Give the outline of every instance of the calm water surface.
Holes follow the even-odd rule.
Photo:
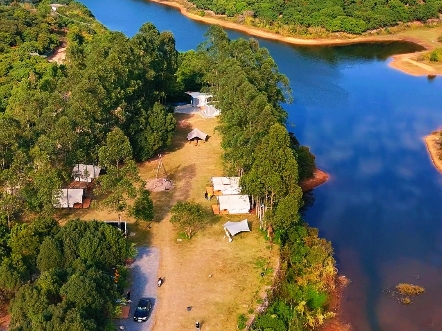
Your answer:
[[[332,175],[329,182],[313,191],[314,200],[303,217],[312,225],[320,228],[320,234],[333,242],[340,272],[352,280],[344,295],[344,316],[359,331],[413,331],[442,330],[442,177],[433,167],[422,140],[423,136],[442,125],[442,76],[433,80],[409,76],[388,67],[389,55],[411,49],[409,44],[360,45],[335,47],[297,47],[267,40],[260,40],[260,44],[269,49],[280,69],[290,80],[295,103],[284,106],[289,113],[290,127],[302,144],[308,145],[316,156],[318,166]],[[129,0],[83,0],[97,18],[110,29],[121,31],[132,37],[144,22],[149,21],[155,24],[160,31],[167,30],[174,32],[178,51],[193,49],[203,40],[207,25],[191,21],[174,9],[151,3]],[[424,285],[426,293],[414,299],[411,306],[404,307],[384,292],[400,282]],[[229,37],[247,36],[231,31]]]

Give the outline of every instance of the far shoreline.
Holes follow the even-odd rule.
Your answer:
[[[176,8],[180,10],[181,14],[193,20],[209,24],[219,25],[225,28],[243,32],[251,36],[272,40],[294,45],[319,46],[347,45],[360,43],[401,41],[415,43],[425,48],[425,51],[412,53],[400,54],[392,56],[392,61],[387,65],[408,75],[419,76],[442,76],[442,66],[435,67],[421,62],[416,61],[417,57],[423,53],[434,49],[435,45],[419,39],[400,34],[394,35],[388,35],[364,37],[356,37],[352,39],[304,39],[284,36],[257,28],[247,26],[237,23],[226,21],[215,16],[200,16],[189,12],[187,8],[181,4],[170,0],[148,0],[148,1]]]

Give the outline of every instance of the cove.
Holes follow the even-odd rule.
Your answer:
[[[282,73],[290,79],[294,102],[283,107],[289,112],[289,129],[295,133],[301,143],[310,147],[316,156],[317,166],[331,175],[330,181],[309,193],[308,205],[302,216],[311,225],[319,228],[321,236],[333,242],[340,273],[352,279],[343,296],[343,317],[359,331],[389,331],[442,330],[442,221],[442,178],[429,159],[422,137],[442,125],[442,78],[431,79],[407,75],[388,67],[391,55],[416,50],[415,45],[403,43],[364,44],[334,47],[315,47],[295,46],[257,38],[262,46],[268,48]],[[160,30],[172,30],[179,51],[193,49],[202,41],[208,26],[185,18],[176,9],[149,2],[129,0],[110,0],[105,3],[94,0],[82,0],[98,20],[111,29],[124,32],[129,37],[134,35],[143,23],[150,21]],[[401,282],[412,283],[426,287],[426,293],[415,298],[410,306],[401,305],[385,291]],[[228,31],[231,38],[249,37],[236,31]]]

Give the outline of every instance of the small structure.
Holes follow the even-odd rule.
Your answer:
[[[248,220],[246,219],[238,222],[235,222],[229,221],[223,225],[223,227],[227,237],[229,238],[229,242],[230,242],[234,239],[232,237],[236,235],[237,233],[242,232],[250,232],[250,229],[248,225]]]
[[[189,142],[194,141],[196,141],[196,144],[198,144],[198,140],[201,140],[206,141],[208,135],[197,128],[194,128],[187,136],[187,140],[189,140]]]
[[[85,208],[89,207],[89,205],[85,206],[83,202],[84,189],[61,189],[54,192],[54,207],[59,208]],[[89,203],[90,204],[90,200]]]
[[[248,214],[250,211],[250,201],[248,195],[218,195],[219,209],[219,214]],[[215,214],[215,209],[213,209],[213,210]]]
[[[209,104],[212,102],[213,96],[210,94],[198,92],[187,92],[185,93],[191,96],[191,106],[193,107],[197,107],[201,109],[205,117],[215,117],[220,115],[220,110],[216,109],[213,105]]]
[[[63,4],[53,3],[55,4],[51,4],[48,6],[50,6],[52,11],[55,12],[56,12],[58,8],[64,6]]]
[[[211,180],[213,187],[213,194],[218,196],[219,195],[231,195],[240,194],[241,192],[241,188],[239,184],[240,180],[240,177],[212,177]]]
[[[72,172],[72,177],[73,175],[75,181],[91,183],[93,180],[99,176],[101,169],[100,167],[94,165],[76,164],[73,169]]]

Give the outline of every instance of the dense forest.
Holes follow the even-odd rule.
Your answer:
[[[298,330],[319,325],[332,314],[327,312],[328,299],[336,274],[330,243],[318,237],[317,230],[309,228],[301,219],[299,210],[303,204],[299,180],[310,177],[315,167],[314,157],[285,127],[287,115],[280,103],[290,101],[289,83],[267,51],[255,39],[231,41],[220,27],[209,28],[206,40],[197,50],[179,54],[176,50],[173,35],[169,32],[160,32],[150,23],[145,23],[134,37],[128,38],[121,33],[109,31],[94,20],[87,8],[73,1],[52,11],[48,1],[37,3],[14,3],[0,7],[0,302],[10,302],[11,330],[113,330],[109,321],[125,283],[124,277],[116,278],[115,269],[124,276],[124,260],[134,254],[121,232],[101,222],[73,220],[61,227],[55,219],[54,191],[70,183],[73,165],[79,163],[99,164],[106,172],[97,179],[94,191],[100,206],[119,212],[130,212],[136,217],[148,217],[142,206],[148,205],[147,214],[151,214],[152,207],[148,192],[141,188],[136,162],[146,160],[169,145],[175,129],[175,120],[169,102],[181,99],[187,90],[200,90],[212,93],[222,112],[217,129],[221,134],[226,174],[241,174],[244,193],[251,194],[255,202],[265,206],[265,215],[261,220],[262,230],[273,226],[276,242],[281,245],[282,265],[269,310],[256,320],[253,329]],[[62,63],[48,61],[48,57],[59,46],[66,46],[66,60]]]
[[[287,32],[299,35],[308,34],[308,28],[320,27],[330,32],[344,32],[352,34],[361,34],[365,31],[394,26],[400,22],[425,21],[433,18],[438,19],[442,8],[442,0],[427,0],[423,1],[413,0],[370,0],[366,1],[342,0],[319,1],[315,0],[294,0],[290,1],[276,0],[248,0],[240,1],[218,0],[213,1],[207,0],[192,0],[191,2],[199,9],[212,11],[219,15],[225,15],[238,18],[240,22],[247,22],[256,26],[279,30],[283,26],[287,27]]]

